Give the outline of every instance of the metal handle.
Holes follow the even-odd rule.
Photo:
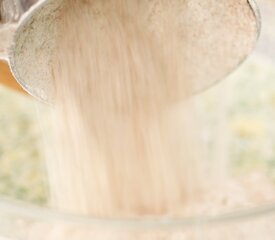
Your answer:
[[[0,0],[0,20],[2,24],[9,23],[13,23],[18,22],[21,16],[34,4],[39,0]]]
[[[13,36],[17,26],[17,24],[23,14],[28,11],[30,7],[39,0],[0,0],[0,84],[2,84],[17,90],[23,91],[21,87],[17,83],[11,73],[10,68],[7,61],[8,59],[8,50],[12,42]]]

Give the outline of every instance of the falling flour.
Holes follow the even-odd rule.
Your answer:
[[[154,33],[145,27],[143,19],[147,1],[77,1],[68,0],[64,5],[59,18],[59,36],[52,66],[56,93],[53,114],[52,155],[48,153],[48,164],[52,204],[59,209],[75,213],[97,216],[134,216],[176,214],[180,207],[195,199],[204,182],[198,147],[198,130],[192,105],[187,101],[188,81],[183,81],[179,75],[181,69],[178,50],[179,39],[173,32],[173,27],[175,6],[171,5],[171,11],[166,14],[167,26],[162,28],[164,32]],[[182,104],[177,103],[179,99],[183,100]],[[169,6],[164,4],[159,9]]]
[[[194,106],[190,94],[195,88],[189,78],[183,78],[186,69],[182,64],[182,35],[185,31],[181,27],[180,17],[184,0],[177,0],[173,4],[168,1],[153,1],[149,4],[147,0],[137,1],[65,0],[57,20],[58,34],[53,59],[51,60],[55,91],[55,101],[52,113],[53,132],[49,133],[47,159],[52,207],[68,212],[99,217],[116,217],[161,216],[167,215],[180,216],[202,200],[206,189],[211,188],[213,182],[219,183],[220,179],[208,177],[210,173],[206,171],[203,151],[201,146],[199,133],[200,129]],[[248,3],[244,1],[239,3],[244,5]],[[226,60],[221,66],[227,66]]]

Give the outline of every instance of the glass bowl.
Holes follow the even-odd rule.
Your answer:
[[[187,218],[166,218],[152,219],[148,218],[138,219],[100,219],[70,215],[57,212],[49,209],[33,206],[18,202],[14,202],[6,200],[0,200],[0,239],[6,240],[10,239],[31,240],[85,240],[87,239],[96,240],[179,240],[274,240],[275,232],[275,204],[252,208],[221,215],[213,216],[199,216]]]

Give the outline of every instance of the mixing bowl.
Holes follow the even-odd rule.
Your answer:
[[[88,239],[103,240],[144,240],[224,240],[270,240],[274,239],[275,233],[275,204],[253,208],[215,216],[200,216],[188,218],[170,219],[172,218],[146,219],[99,219],[62,214],[52,210],[15,202],[0,200],[0,234],[3,240],[64,240],[84,240]]]

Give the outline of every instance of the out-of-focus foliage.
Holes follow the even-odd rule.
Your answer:
[[[201,105],[203,109],[202,116],[206,121],[205,130],[208,134],[208,140],[210,148],[210,158],[215,156],[215,152],[220,152],[218,148],[222,146],[222,150],[223,154],[219,155],[220,161],[228,161],[229,165],[234,166],[234,170],[240,174],[253,171],[264,171],[268,172],[275,177],[275,75],[275,65],[259,55],[255,54],[242,66],[223,82],[204,94]]]
[[[37,114],[36,109],[37,103],[29,97],[14,92],[1,86],[0,91],[0,195],[40,203],[44,203],[46,199],[45,177],[41,153],[38,148],[40,132],[38,121],[36,121]]]

